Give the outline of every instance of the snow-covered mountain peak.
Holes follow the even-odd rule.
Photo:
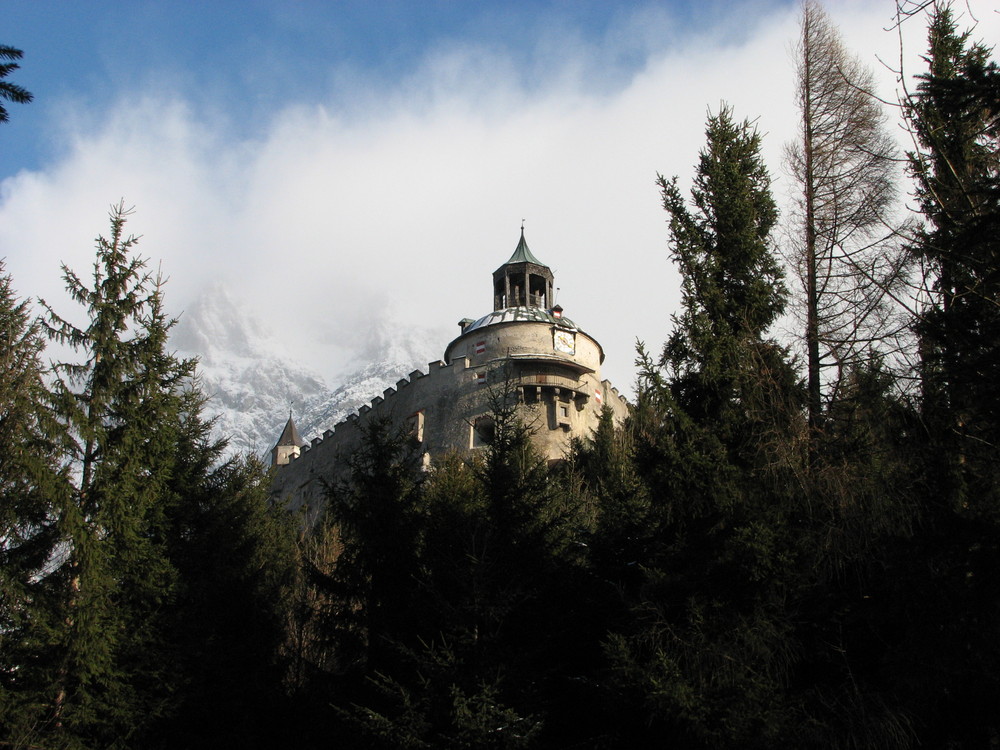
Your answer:
[[[172,336],[173,344],[183,350],[197,352],[204,359],[223,351],[248,357],[253,354],[256,342],[267,337],[266,331],[259,321],[251,317],[237,305],[224,284],[217,282],[209,287],[193,302],[181,316]]]
[[[331,354],[328,372],[340,373],[333,380],[309,366],[293,351],[296,344],[284,338],[231,295],[223,283],[215,283],[188,307],[172,333],[171,343],[184,356],[197,356],[203,391],[210,397],[207,416],[215,416],[215,436],[228,438],[231,452],[252,452],[262,456],[272,448],[291,410],[302,435],[308,439],[330,428],[415,369],[425,370],[428,362],[439,358],[443,350],[440,333],[419,326],[386,308],[368,320],[367,330],[355,331],[356,351],[338,351],[340,363]],[[319,344],[314,345],[308,361],[316,361]],[[296,341],[302,342],[300,326]]]

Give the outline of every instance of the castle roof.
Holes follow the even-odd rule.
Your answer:
[[[577,326],[569,319],[565,317],[557,317],[550,311],[539,308],[519,306],[521,307],[511,307],[491,312],[463,328],[462,335],[478,329],[497,324],[515,322],[537,322],[548,323],[569,330],[579,330]]]
[[[526,242],[524,235],[524,228],[522,225],[520,240],[514,252],[508,261],[503,265],[508,265],[528,262],[540,266],[545,266],[545,264],[538,260],[531,252]]]
[[[586,336],[591,339],[598,350],[600,361],[604,361],[604,352],[600,344],[568,318],[561,315],[561,307],[548,310],[534,307],[516,306],[493,311],[464,327],[460,335],[447,345],[444,355],[444,361],[450,362],[456,347],[462,341],[474,340],[483,336],[487,327],[495,331],[494,326],[508,328],[528,324],[547,324],[556,329]],[[535,352],[507,356],[511,359],[531,359],[536,360],[549,359],[560,364],[578,367],[570,360],[562,356],[547,356]]]
[[[288,420],[275,447],[288,446],[303,447],[307,445],[307,441],[303,440],[299,434],[292,418],[290,415]]]

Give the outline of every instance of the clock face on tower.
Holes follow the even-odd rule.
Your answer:
[[[575,333],[558,329],[553,332],[553,346],[555,351],[571,355],[575,355]]]

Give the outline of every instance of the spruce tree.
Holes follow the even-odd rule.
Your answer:
[[[601,633],[581,610],[586,532],[575,500],[532,447],[529,430],[516,417],[516,383],[506,382],[495,389],[491,415],[493,429],[486,446],[466,460],[453,456],[433,468],[419,483],[392,480],[405,465],[406,448],[392,440],[394,461],[372,463],[367,456],[382,455],[380,432],[368,434],[379,441],[361,449],[362,463],[355,459],[350,485],[355,489],[393,486],[385,505],[382,492],[347,496],[347,506],[332,512],[341,520],[345,554],[337,560],[337,583],[363,595],[342,614],[358,617],[368,644],[382,643],[379,651],[369,646],[365,681],[342,680],[336,695],[352,744],[367,747],[518,747],[557,746],[594,737],[593,718],[579,698],[586,691],[586,672],[598,658]],[[361,614],[378,580],[396,582],[378,620]],[[393,552],[374,555],[391,541]]]
[[[396,642],[419,618],[418,600],[413,589],[419,529],[421,475],[418,456],[407,436],[393,429],[388,420],[374,420],[364,428],[360,447],[349,457],[350,476],[331,486],[325,523],[335,529],[343,544],[330,581],[338,601],[332,625],[338,647],[341,671],[361,673],[391,669],[396,660]]]
[[[1000,702],[1000,653],[993,635],[1000,625],[995,571],[1000,567],[1000,413],[1000,357],[1000,186],[997,173],[1000,166],[1000,71],[989,48],[960,29],[950,8],[936,5],[930,17],[926,72],[918,77],[918,87],[905,106],[916,145],[909,157],[920,210],[927,223],[910,248],[927,271],[925,289],[927,304],[917,322],[921,359],[921,440],[914,458],[921,464],[919,517],[913,541],[899,552],[894,598],[900,618],[911,624],[899,638],[902,644],[893,661],[896,677],[926,745],[986,746],[1000,736],[996,713],[990,707]]]
[[[56,498],[66,489],[66,476],[61,474],[49,435],[50,428],[41,358],[45,343],[38,323],[33,321],[27,302],[16,300],[11,280],[0,261],[0,742],[24,747],[37,744],[45,729],[45,720],[36,707],[49,701],[53,692],[54,666],[50,658],[60,629],[62,614],[59,605],[59,576],[53,573],[61,555]]]
[[[777,447],[793,428],[798,396],[797,380],[787,364],[785,351],[765,335],[785,308],[787,293],[770,238],[778,213],[770,193],[770,179],[760,154],[760,137],[750,122],[736,123],[726,108],[708,119],[707,144],[701,155],[691,194],[694,211],[690,210],[675,181],[659,180],[665,208],[670,216],[671,250],[682,276],[682,312],[674,318],[674,328],[657,363],[640,350],[640,378],[635,421],[638,432],[640,465],[646,459],[642,451],[665,438],[669,449],[695,450],[695,454],[672,468],[681,475],[663,481],[682,481],[687,513],[703,502],[715,506],[732,488],[724,472],[746,470],[770,459],[763,451]],[[770,456],[776,464],[788,457]],[[678,494],[666,487],[668,497]]]
[[[574,442],[572,457],[572,469],[577,475],[594,513],[589,542],[592,565],[604,576],[618,585],[630,585],[638,573],[636,561],[644,557],[644,550],[650,542],[650,504],[647,488],[635,468],[635,439],[630,424],[623,426],[615,425],[610,407],[604,407],[598,426],[591,438]]]
[[[243,745],[272,746],[277,739],[263,712],[274,718],[287,708],[282,657],[286,632],[287,598],[293,564],[291,526],[267,501],[267,474],[257,461],[220,462],[225,443],[211,440],[192,360],[179,359],[167,349],[173,321],[164,310],[162,280],[147,273],[145,260],[135,254],[136,238],[124,232],[129,212],[120,204],[112,209],[110,236],[98,238],[92,282],[88,284],[67,267],[63,271],[71,297],[85,308],[85,323],[78,325],[46,305],[48,334],[80,354],[79,361],[57,363],[48,400],[52,422],[48,433],[59,472],[47,499],[49,514],[30,528],[52,529],[58,550],[36,582],[50,592],[48,621],[32,623],[32,640],[43,645],[41,656],[19,672],[20,683],[30,676],[42,687],[31,693],[34,723],[47,743],[67,747],[214,746],[241,736]]]
[[[928,270],[925,293],[930,301],[918,323],[923,359],[923,392],[926,412],[940,430],[942,452],[951,466],[945,471],[952,484],[954,502],[995,502],[1000,478],[994,458],[1000,435],[1000,357],[1000,278],[997,270],[1000,265],[1000,186],[996,180],[1000,163],[1000,127],[995,114],[1000,95],[1000,71],[984,44],[971,42],[969,32],[960,33],[950,9],[940,7],[932,17],[929,34],[928,72],[920,76],[917,91],[908,101],[907,111],[917,147],[909,156],[921,211],[928,223],[911,248]]]
[[[417,586],[419,539],[422,527],[421,488],[423,481],[419,458],[412,441],[383,418],[364,426],[360,444],[348,460],[349,471],[330,484],[327,509],[312,534],[323,542],[318,549],[321,554],[305,559],[307,586],[300,596],[306,596],[305,621],[299,628],[310,639],[305,652],[314,659],[305,672],[304,691],[318,699],[320,712],[352,744],[362,747],[419,747],[420,720],[412,715],[405,693],[416,683],[409,651],[420,646],[419,638],[426,633],[423,600]]]
[[[472,613],[476,613],[468,632],[476,637],[469,657],[481,687],[479,698],[468,692],[472,700],[493,700],[519,718],[509,725],[511,736],[505,746],[517,747],[522,740],[536,742],[541,746],[586,741],[592,732],[587,691],[581,684],[600,635],[600,623],[589,621],[583,607],[585,548],[588,526],[587,511],[576,494],[569,490],[563,473],[548,465],[532,444],[532,428],[522,422],[518,410],[520,392],[509,371],[490,396],[494,434],[474,467],[482,498],[482,546],[476,549]],[[492,743],[501,741],[494,729]]]
[[[800,453],[793,448],[800,431],[801,388],[782,348],[765,336],[786,304],[781,270],[769,238],[778,216],[760,151],[760,137],[750,122],[737,123],[727,107],[709,118],[706,140],[693,184],[691,209],[674,181],[658,180],[670,218],[671,252],[682,274],[682,311],[674,320],[674,330],[657,362],[641,350],[639,393],[635,416],[637,465],[649,488],[656,541],[641,560],[647,578],[633,605],[634,623],[610,639],[609,652],[618,670],[621,711],[632,719],[620,725],[618,741],[623,746],[648,742],[655,735],[690,747],[771,746],[790,735],[798,708],[786,692],[787,676],[795,664],[794,613],[786,608],[787,591],[797,584],[798,542],[792,531],[794,481]]]
[[[145,261],[132,253],[137,239],[124,233],[128,212],[121,203],[111,211],[111,235],[99,238],[91,286],[64,265],[64,275],[70,296],[85,308],[87,322],[78,326],[43,302],[48,314],[45,324],[50,336],[81,354],[81,361],[56,364],[51,407],[62,426],[63,464],[71,477],[72,489],[58,510],[58,527],[65,553],[57,575],[64,580],[63,609],[65,614],[55,692],[50,699],[51,719],[59,741],[66,744],[124,746],[170,707],[170,664],[164,659],[157,617],[172,596],[178,575],[169,559],[166,539],[170,483],[177,458],[175,447],[181,430],[181,412],[194,362],[175,358],[164,349],[171,322],[163,313],[161,284],[145,271]]]
[[[178,573],[174,596],[160,614],[158,627],[164,634],[163,658],[168,660],[173,675],[174,705],[141,739],[142,747],[217,747],[232,744],[247,748],[292,744],[312,726],[306,713],[296,711],[289,697],[293,687],[288,684],[287,632],[295,572],[293,516],[269,502],[269,473],[255,457],[240,457],[217,463],[223,445],[210,439],[209,425],[198,417],[204,397],[190,390],[191,402],[170,485],[169,556]]]
[[[23,87],[9,81],[2,80],[21,66],[14,60],[20,60],[23,56],[23,52],[19,49],[6,45],[0,45],[0,85],[0,101],[5,101],[13,103],[30,103],[33,99],[33,95]],[[6,107],[0,103],[0,123],[8,122],[10,117]]]

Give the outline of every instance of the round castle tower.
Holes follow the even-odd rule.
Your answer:
[[[522,225],[520,241],[510,258],[493,273],[492,312],[476,320],[462,319],[460,333],[445,349],[443,361],[431,362],[426,373],[415,371],[359,410],[357,414],[301,447],[301,452],[278,449],[302,439],[282,437],[272,457],[278,468],[272,487],[273,494],[295,508],[305,505],[316,509],[323,503],[323,484],[346,470],[346,459],[360,444],[362,424],[380,417],[410,432],[420,445],[427,464],[445,453],[473,451],[489,443],[493,431],[492,413],[498,398],[515,399],[519,416],[532,433],[532,439],[539,452],[550,461],[564,458],[573,437],[590,438],[605,406],[610,408],[616,422],[623,420],[629,406],[599,371],[605,355],[599,343],[563,314],[553,297],[553,272],[530,252]]]
[[[520,240],[511,258],[493,273],[493,312],[475,321],[462,320],[462,332],[445,350],[445,362],[466,356],[470,367],[477,370],[479,380],[488,385],[502,382],[517,390],[520,416],[533,431],[536,447],[549,459],[563,458],[573,436],[588,437],[597,424],[605,398],[619,419],[624,418],[624,403],[599,376],[604,354],[600,344],[565,316],[553,298],[554,279],[551,269],[536,258],[527,245],[522,227]],[[471,422],[475,427],[470,439],[472,447],[489,437],[489,416],[484,414]]]

